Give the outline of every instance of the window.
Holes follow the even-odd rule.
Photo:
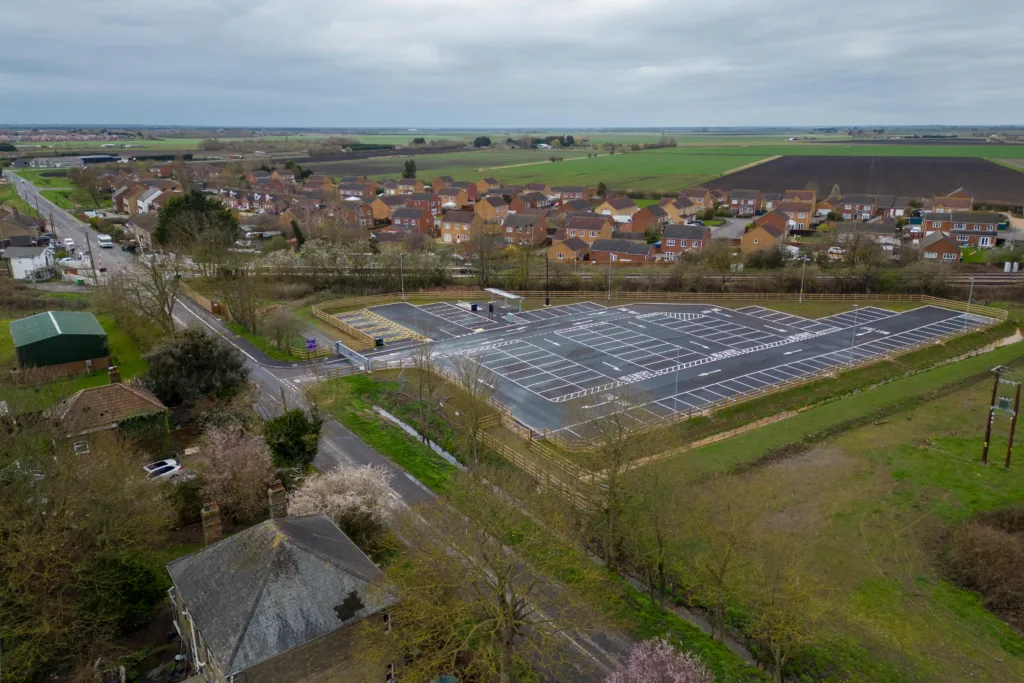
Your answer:
[[[385,677],[385,683],[394,683],[395,679],[394,672],[394,664],[388,664]]]
[[[506,232],[511,233],[513,230],[511,226],[507,226],[506,228]]]
[[[754,238],[753,241],[754,244],[758,244],[759,242],[758,238]]]
[[[571,236],[575,236],[576,234],[576,230],[573,229],[569,231],[569,235]]]
[[[943,259],[946,260],[953,260],[957,258],[957,255],[952,253],[944,253],[943,255]]]
[[[692,247],[696,248],[700,248],[701,246],[701,241],[699,240],[694,240],[692,243]]]
[[[615,261],[617,260],[616,254],[612,253],[610,255],[610,261],[614,262]]]
[[[444,242],[449,243],[451,242],[451,234],[447,233],[444,236]]]
[[[958,235],[956,238],[958,242],[963,243],[967,243],[969,240],[969,236],[965,235]]]
[[[680,240],[680,246],[684,248],[687,247],[687,240],[683,239],[685,240]]]
[[[590,237],[595,238],[597,237],[597,232],[595,231],[590,231]]]
[[[989,237],[980,237],[979,242],[979,246],[991,246],[991,238]]]
[[[798,216],[799,219],[803,219],[806,218],[806,213],[799,213]]]
[[[925,252],[924,254],[924,258],[929,259],[936,259],[937,257],[937,253],[933,252]]]
[[[852,206],[851,204],[847,204],[843,207],[847,210],[849,210],[853,207]]]
[[[557,253],[557,259],[564,259],[564,254],[562,253]]]
[[[78,441],[73,444],[73,448],[76,455],[84,455],[90,453],[88,442],[86,441]]]
[[[966,229],[966,224],[962,223],[960,223],[954,225],[954,229],[963,230],[961,229]]]
[[[941,226],[941,221],[933,221],[932,223],[932,227],[936,229],[940,228]]]
[[[669,246],[675,246],[675,242],[676,243],[674,239],[670,239],[666,240],[666,245]]]
[[[983,226],[975,224],[977,225],[974,225],[974,230],[977,231],[981,230],[982,227]]]

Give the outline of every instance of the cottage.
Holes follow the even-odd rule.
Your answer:
[[[961,256],[961,249],[957,242],[941,231],[937,231],[929,234],[920,240],[919,246],[923,258],[930,261],[936,261],[942,263],[959,263]]]
[[[748,217],[754,215],[761,210],[762,198],[760,190],[732,190],[729,195],[728,206],[730,210],[735,216]]]
[[[597,263],[639,263],[653,260],[654,246],[644,243],[618,239],[597,239],[590,246],[590,260]]]
[[[125,422],[148,418],[155,425],[162,425],[159,429],[163,436],[167,434],[168,426],[167,420],[168,408],[151,393],[143,389],[122,384],[117,366],[109,366],[108,370],[109,384],[81,390],[59,404],[56,411],[65,438],[82,438],[74,444],[76,453],[88,452],[88,435],[120,429]]]
[[[705,226],[693,225],[667,225],[661,239],[660,253],[668,260],[676,260],[682,252],[699,252],[706,248],[711,239],[711,229]]]
[[[284,491],[278,484],[268,491],[272,518],[221,540],[219,509],[215,503],[203,505],[203,525],[209,546],[167,564],[172,586],[169,592],[176,631],[180,633],[190,670],[209,683],[280,681],[386,681],[384,673],[369,667],[357,657],[359,623],[376,618],[382,630],[389,627],[385,609],[390,605],[369,587],[383,575],[373,562],[324,514],[286,518]]]
[[[543,217],[533,215],[517,214],[508,214],[503,221],[503,235],[505,243],[523,246],[536,246],[544,243],[547,238],[547,220]]]
[[[584,261],[589,260],[589,245],[578,237],[575,237],[560,241],[553,242],[547,251],[547,259],[557,261],[567,262]]]

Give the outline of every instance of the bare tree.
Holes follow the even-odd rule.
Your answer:
[[[479,452],[480,434],[485,426],[486,419],[494,414],[496,410],[493,404],[499,385],[499,377],[481,363],[478,355],[466,353],[452,356],[449,360],[457,389],[451,401],[455,414],[455,420],[472,456],[474,465],[479,463]]]
[[[180,288],[180,278],[183,271],[183,265],[179,257],[171,256],[164,256],[140,260],[134,267],[120,269],[110,274],[101,288],[107,288],[106,294],[112,303],[129,307],[138,314],[153,322],[166,334],[174,334],[173,311]]]
[[[417,401],[420,425],[420,433],[426,438],[430,438],[430,417],[434,410],[437,400],[435,395],[443,382],[439,374],[439,370],[433,358],[430,346],[421,343],[414,352],[413,358],[416,370],[413,382],[414,395]]]
[[[275,306],[261,315],[260,320],[260,325],[263,332],[275,345],[278,349],[287,350],[290,346],[290,342],[298,335],[302,325],[287,309],[281,306]]]
[[[260,306],[262,299],[263,278],[256,270],[252,269],[246,264],[239,264],[225,272],[216,285],[219,295],[228,306],[232,319],[254,334],[258,334],[260,330]]]
[[[633,494],[624,516],[625,526],[631,530],[626,541],[633,562],[646,581],[652,602],[659,609],[663,609],[667,588],[668,568],[674,555],[678,549],[679,520],[682,506],[681,489],[676,481],[654,466],[636,466],[627,476],[625,486],[632,489]]]

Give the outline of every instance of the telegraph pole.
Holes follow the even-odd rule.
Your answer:
[[[1017,383],[1013,413],[1012,414],[1008,444],[1004,468],[1008,470],[1010,466],[1015,430],[1021,395],[1021,383]]]
[[[983,445],[983,448],[981,461],[983,465],[987,465],[988,459],[988,453],[991,435],[992,427],[994,421],[997,397],[1000,378],[1000,369],[995,370],[995,377],[990,404],[989,413]]]

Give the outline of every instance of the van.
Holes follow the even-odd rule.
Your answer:
[[[113,248],[113,242],[111,236],[104,234],[98,235],[98,243],[101,248]]]

